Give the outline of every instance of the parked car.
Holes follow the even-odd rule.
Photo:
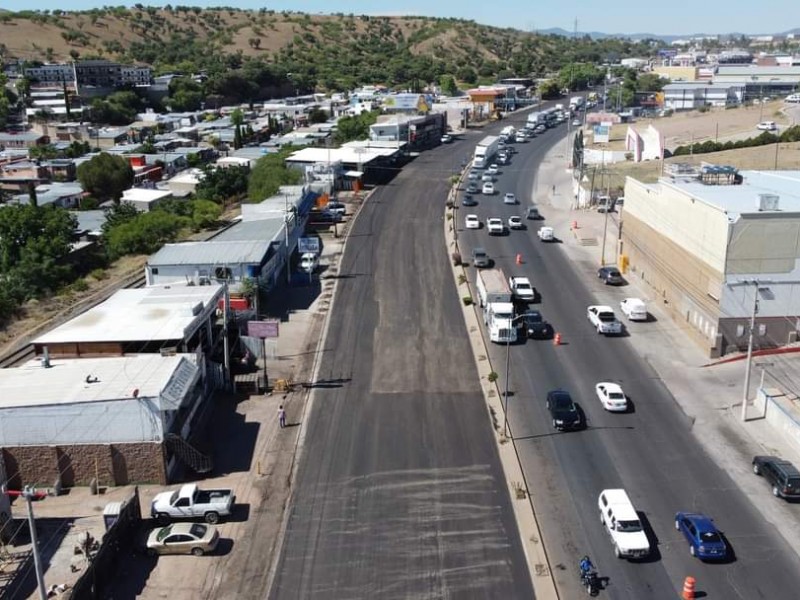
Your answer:
[[[535,310],[524,313],[521,320],[521,326],[529,338],[538,339],[550,339],[553,335],[553,328],[542,316],[540,312]]]
[[[784,99],[785,102],[790,103],[800,103],[800,94],[795,93],[788,96]]]
[[[332,201],[327,203],[325,207],[326,211],[332,214],[337,214],[341,216],[345,216],[347,212],[345,203],[340,202],[336,201]]]
[[[477,215],[473,214],[469,214],[465,216],[465,229],[480,229],[480,221]]]
[[[800,499],[800,472],[791,462],[772,456],[755,456],[752,461],[753,471],[756,475],[762,476],[772,487],[772,492],[774,496],[789,500],[796,500]]]
[[[553,427],[558,431],[579,429],[583,425],[581,416],[569,393],[563,390],[554,390],[547,393],[546,407],[550,413]]]
[[[526,228],[520,216],[510,216],[508,219],[508,225],[509,229],[520,230]]]
[[[611,412],[623,412],[627,410],[627,399],[625,394],[622,389],[618,384],[610,382],[602,382],[596,384],[595,389],[596,394],[604,409]]]
[[[213,525],[198,523],[177,523],[154,529],[149,533],[146,544],[147,553],[152,556],[163,554],[189,554],[200,556],[213,552],[217,547],[219,539],[218,531]]]
[[[504,204],[512,205],[516,204],[516,198],[514,194],[509,192],[504,195],[504,196],[503,200]]]
[[[572,122],[572,126],[575,127],[581,127],[583,123],[582,122],[580,119],[574,119]]]
[[[493,195],[495,192],[495,188],[493,183],[491,182],[485,182],[483,185],[482,189],[482,193],[485,195]]]
[[[445,144],[449,144],[453,141],[453,137],[449,134],[445,134],[441,136],[441,143]]]
[[[485,249],[479,247],[475,247],[472,252],[472,264],[477,268],[486,268],[490,266],[491,261],[488,254]]]
[[[599,268],[597,273],[599,278],[607,285],[622,285],[625,281],[619,269],[613,266],[604,266]]]
[[[462,199],[462,206],[470,207],[473,206],[477,206],[478,204],[477,200],[470,194],[465,194],[463,198]]]
[[[623,299],[620,303],[620,307],[623,314],[631,321],[648,321],[648,314],[646,304],[639,298],[632,297]]]
[[[488,218],[486,223],[489,236],[490,235],[501,235],[505,233],[505,227],[501,218]]]
[[[551,242],[555,240],[554,229],[551,227],[545,226],[540,228],[537,232],[537,236],[539,237],[540,241],[547,242]]]
[[[683,534],[689,544],[690,554],[702,560],[709,560],[714,559],[719,560],[727,558],[727,545],[711,519],[703,514],[679,512],[675,516],[675,528]]]
[[[218,523],[220,516],[227,516],[231,514],[235,501],[235,496],[231,489],[218,489],[202,490],[195,484],[184,484],[179,490],[162,492],[156,495],[151,503],[151,516],[161,522],[166,523],[173,519],[182,519],[202,517],[209,523]]]
[[[778,129],[777,124],[773,121],[761,121],[757,126],[757,130],[768,131],[774,131]]]

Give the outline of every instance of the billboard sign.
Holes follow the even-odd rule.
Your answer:
[[[298,240],[298,251],[300,254],[309,253],[319,254],[321,250],[320,243],[320,238],[316,237],[300,237]]]
[[[248,336],[262,339],[279,337],[279,320],[265,320],[263,321],[250,321],[247,323],[248,327]]]
[[[607,123],[602,123],[604,124],[594,126],[594,143],[609,143],[611,125]]]
[[[396,94],[385,97],[383,101],[384,107],[395,110],[417,111],[426,113],[430,111],[431,107],[429,100],[425,95],[419,94]]]

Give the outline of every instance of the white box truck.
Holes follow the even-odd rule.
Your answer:
[[[498,343],[510,343],[517,340],[517,330],[514,326],[514,309],[512,292],[502,271],[496,268],[483,270],[477,273],[477,286],[479,304],[483,309],[484,322],[489,332],[490,341]]]
[[[500,139],[498,136],[487,136],[477,145],[474,152],[473,167],[478,168],[484,168],[489,165],[492,159],[497,152]]]

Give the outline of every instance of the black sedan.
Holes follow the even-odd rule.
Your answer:
[[[475,200],[473,196],[469,194],[465,194],[462,199],[462,205],[466,207],[468,207],[477,206],[478,204],[477,200]]]
[[[547,408],[551,415],[553,427],[560,431],[581,429],[583,426],[583,420],[581,414],[573,401],[569,393],[563,390],[554,390],[547,393]]]
[[[537,339],[550,339],[553,335],[553,329],[551,325],[545,321],[539,311],[528,311],[522,315],[521,325],[527,336],[527,337]]]

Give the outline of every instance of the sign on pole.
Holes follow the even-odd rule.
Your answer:
[[[262,321],[248,321],[248,336],[264,339],[269,338],[275,338],[279,337],[279,320],[266,320]]]

